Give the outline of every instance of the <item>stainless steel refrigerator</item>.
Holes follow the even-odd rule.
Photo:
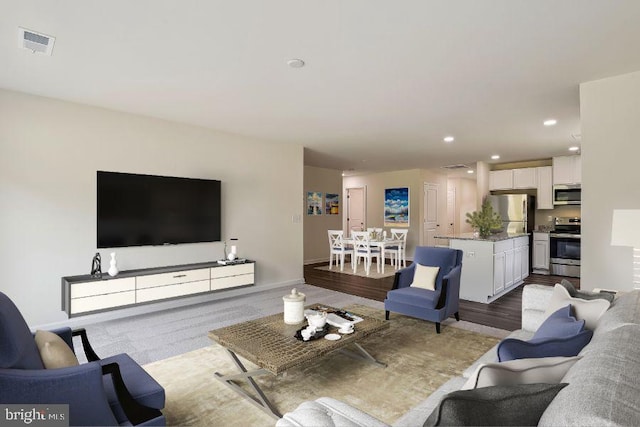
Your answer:
[[[535,199],[533,196],[524,194],[516,194],[512,195],[491,195],[487,197],[493,208],[500,216],[503,222],[503,231],[510,233],[532,233],[534,228],[535,212]]]

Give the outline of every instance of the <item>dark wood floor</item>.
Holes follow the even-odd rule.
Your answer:
[[[485,304],[468,301],[460,300],[460,319],[475,323],[507,330],[514,330],[521,328],[521,309],[522,287],[527,284],[539,284],[552,286],[560,281],[565,277],[531,274],[522,285],[490,304]],[[391,289],[394,278],[373,279],[335,272],[331,272],[315,269],[315,267],[328,265],[325,263],[305,265],[304,272],[306,283],[320,287],[380,301],[384,300],[387,292]],[[579,289],[580,278],[568,278]]]

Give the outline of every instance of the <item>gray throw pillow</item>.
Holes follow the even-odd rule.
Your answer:
[[[570,281],[566,279],[562,279],[561,284],[569,293],[571,297],[583,299],[588,300],[599,299],[603,299],[608,301],[611,303],[614,299],[614,294],[607,292],[603,292],[597,293],[593,292],[581,291],[577,290],[574,286]]]
[[[456,391],[444,396],[439,404],[424,423],[424,427],[431,426],[514,426],[536,426],[546,408],[561,389],[568,385],[567,383],[553,384],[538,383],[518,385],[484,387],[470,390]]]

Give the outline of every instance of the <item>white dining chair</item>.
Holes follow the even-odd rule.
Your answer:
[[[357,266],[361,257],[363,259],[366,275],[369,276],[373,257],[375,257],[377,261],[377,272],[380,273],[381,267],[381,252],[380,248],[372,247],[370,243],[370,237],[369,232],[352,232],[353,244],[353,252],[352,265],[354,273],[356,272]]]
[[[335,261],[336,267],[340,261],[340,271],[344,271],[345,254],[352,254],[352,249],[344,242],[343,235],[344,232],[341,230],[328,230],[328,236],[330,248],[330,260],[329,269],[332,269],[335,255]]]
[[[399,240],[402,242],[400,244],[387,247],[386,249],[390,255],[391,262],[394,266],[397,271],[402,265],[402,268],[406,267],[406,243],[408,232],[408,230],[404,229],[390,229],[391,235],[391,240]],[[395,257],[395,264],[394,261],[394,255]]]

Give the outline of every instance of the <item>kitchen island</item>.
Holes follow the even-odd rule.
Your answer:
[[[439,239],[448,239],[450,248],[463,250],[463,264],[461,277],[460,294],[461,299],[483,303],[490,303],[522,284],[524,280],[529,274],[529,233],[501,233],[492,235],[486,238],[476,237],[473,232],[462,234],[435,236]]]

